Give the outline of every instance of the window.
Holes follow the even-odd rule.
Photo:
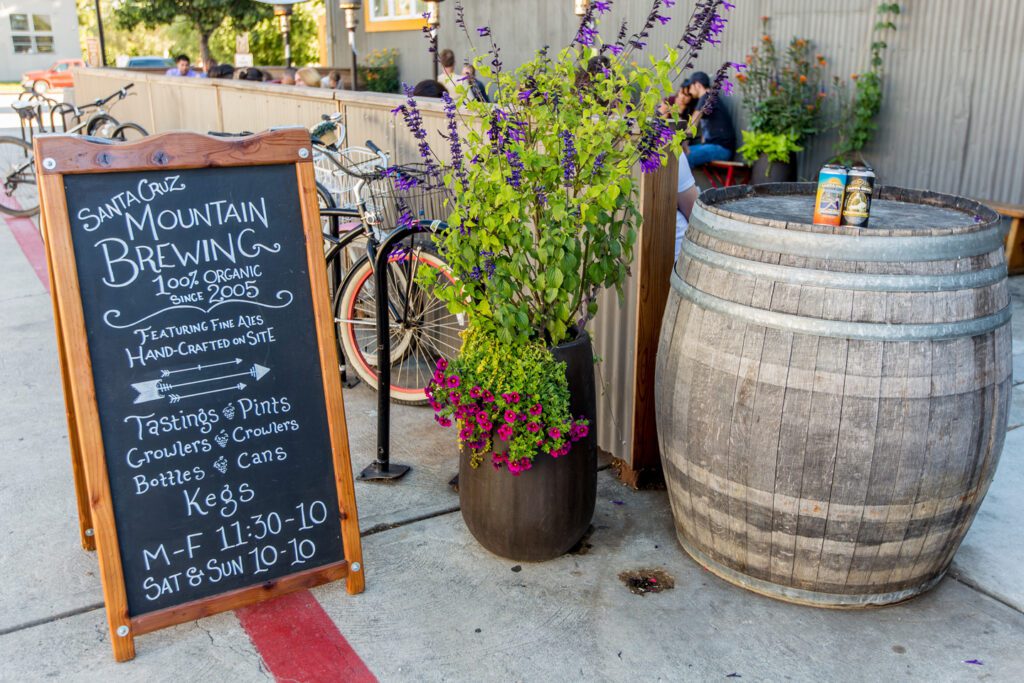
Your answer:
[[[9,18],[11,28],[13,49],[16,54],[55,53],[54,40],[50,15],[40,14],[11,14]]]
[[[423,14],[427,12],[427,4],[422,0],[371,0],[365,3],[365,19],[366,31],[370,32],[385,31],[400,31],[419,30],[424,24]]]

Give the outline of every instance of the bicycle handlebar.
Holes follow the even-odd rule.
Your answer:
[[[384,156],[384,154],[380,148],[371,140],[367,139],[366,142],[366,147],[379,156]]]

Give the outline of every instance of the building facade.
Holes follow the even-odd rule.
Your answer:
[[[1020,103],[1024,98],[1024,3],[1019,0],[902,0],[897,30],[886,38],[890,46],[885,57],[884,103],[874,140],[864,151],[883,183],[962,194],[988,200],[1024,204],[1024,126],[1020,125]],[[828,61],[828,80],[867,70],[878,0],[745,0],[727,14],[728,22],[722,44],[705,51],[696,67],[713,73],[723,61],[741,61],[762,36],[761,17],[767,16],[776,42],[788,43],[790,37],[806,37]],[[563,46],[571,39],[577,24],[571,0],[464,0],[466,25],[475,36],[475,26],[490,25],[507,69],[530,58],[543,45]],[[432,76],[432,66],[416,15],[426,7],[420,0],[365,0],[355,41],[359,54],[382,48],[398,48],[402,80],[412,83]],[[453,49],[460,64],[469,53],[468,40],[454,24],[454,0],[441,2],[440,47]],[[673,21],[651,31],[650,48],[677,44],[694,0],[681,0],[668,12]],[[826,132],[815,137],[799,157],[799,176],[810,179],[831,153],[835,135]],[[651,0],[618,0],[602,25],[604,34],[613,33],[625,17],[633,25],[645,18]],[[329,2],[329,30],[334,34],[332,63],[347,64],[349,59],[343,13],[336,2]],[[743,122],[742,105],[734,95],[729,104],[741,127]]]
[[[33,70],[46,69],[59,59],[81,58],[77,13],[75,0],[0,0],[0,81],[19,81],[23,72]]]

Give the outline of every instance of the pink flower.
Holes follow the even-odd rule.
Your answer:
[[[520,400],[520,396],[518,392],[512,392],[510,395],[511,399],[511,403],[516,404],[514,403],[518,403]]]
[[[453,375],[447,378],[447,384],[449,388],[457,388],[460,384],[460,380],[457,375]]]
[[[502,441],[508,441],[511,437],[513,433],[513,428],[509,425],[505,424],[498,427],[497,434]]]
[[[451,403],[458,405],[461,403],[461,394],[457,392],[452,392],[449,397]]]
[[[436,363],[436,368],[440,371],[447,369],[448,365],[447,360],[443,358],[439,358]]]
[[[548,434],[551,438],[556,440],[561,438],[561,431],[557,427],[553,427],[548,430]]]
[[[436,412],[441,410],[442,405],[432,397],[428,399],[429,406]]]
[[[445,377],[441,370],[437,370],[433,373],[432,380],[435,384],[443,385],[445,381]]]
[[[541,404],[537,403],[532,406],[529,410],[530,415],[537,416],[541,415],[543,408]]]
[[[504,413],[504,420],[508,423],[513,423],[517,420],[517,415],[514,411],[510,410],[506,410]]]
[[[538,423],[530,421],[526,426],[527,430],[532,433],[536,433],[540,430],[540,426]]]
[[[480,398],[482,394],[482,389],[478,386],[473,386],[470,391],[470,396],[473,398]]]
[[[491,418],[488,412],[481,410],[477,414],[477,419],[481,422],[490,422]]]
[[[447,427],[451,426],[452,422],[449,418],[438,415],[434,419],[443,427]]]
[[[483,392],[483,401],[486,403],[493,403],[495,399],[493,395],[488,389]]]

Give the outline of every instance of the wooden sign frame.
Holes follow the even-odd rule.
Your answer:
[[[224,138],[185,132],[167,133],[128,143],[104,143],[77,136],[43,134],[35,138],[34,149],[62,375],[83,544],[87,550],[95,541],[113,651],[116,661],[127,661],[135,656],[134,637],[139,635],[345,577],[348,594],[361,593],[364,587],[361,544],[333,322],[330,307],[309,134],[304,128],[297,127],[273,130],[242,138]],[[129,611],[89,349],[63,177],[72,174],[254,166],[287,164],[295,166],[320,364],[338,501],[344,559],[262,583],[132,617]]]

